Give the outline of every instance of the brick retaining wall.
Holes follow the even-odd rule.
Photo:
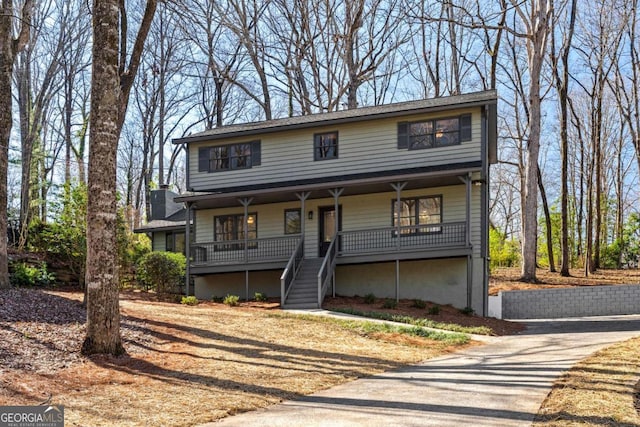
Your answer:
[[[510,319],[531,319],[613,315],[640,314],[640,285],[622,285],[618,286],[598,286],[512,291],[501,292],[501,318]]]

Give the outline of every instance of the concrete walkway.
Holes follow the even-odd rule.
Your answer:
[[[485,344],[405,368],[358,380],[261,410],[229,417],[208,426],[462,426],[529,426],[556,379],[574,364],[605,346],[640,335],[640,315],[571,319],[527,321],[528,329],[520,335],[495,338]]]

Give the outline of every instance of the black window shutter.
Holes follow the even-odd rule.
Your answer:
[[[261,165],[261,142],[259,141],[253,141],[251,144],[251,157],[252,155],[251,164],[252,166],[256,166]]]
[[[466,114],[461,116],[459,120],[460,128],[460,141],[470,141],[472,138],[471,114]]]
[[[406,122],[401,122],[399,123],[398,124],[398,133],[397,148],[400,149],[407,149],[408,147],[408,123]]]
[[[209,167],[210,153],[211,147],[201,147],[199,148],[198,157],[198,171],[201,172],[209,172]]]

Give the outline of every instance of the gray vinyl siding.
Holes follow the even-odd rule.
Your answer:
[[[264,184],[322,177],[374,172],[419,167],[425,167],[481,160],[481,115],[479,109],[467,109],[432,115],[412,115],[400,118],[384,119],[331,126],[324,126],[301,130],[295,130],[265,134],[264,137],[232,138],[214,143],[201,142],[189,144],[189,183],[194,191],[203,191],[231,187],[245,186],[257,183]],[[402,121],[416,121],[438,118],[455,117],[466,113],[472,113],[472,139],[453,146],[417,150],[397,149],[397,124]],[[257,139],[261,140],[261,165],[246,169],[217,172],[198,172],[198,152],[200,147],[204,147],[252,141]],[[313,134],[338,130],[339,138],[337,159],[314,161]]]
[[[387,192],[338,198],[342,209],[342,230],[362,230],[392,226],[391,201],[397,197],[394,191]],[[442,196],[442,222],[465,222],[466,207],[465,200],[465,185],[451,186],[427,188],[401,192],[401,197]],[[300,202],[290,202],[264,205],[250,205],[247,211],[257,213],[258,230],[258,238],[263,238],[284,236],[284,210],[289,209],[300,208]],[[318,208],[324,206],[334,206],[334,200],[331,196],[326,198],[307,200],[303,214],[305,218],[305,253],[307,257],[317,257],[319,244],[318,229]],[[243,214],[243,207],[239,205],[233,208],[196,210],[196,243],[212,242],[214,238],[214,217],[227,214]],[[471,214],[471,239],[475,257],[480,255],[481,222],[480,213],[480,187],[472,187]],[[313,211],[313,220],[307,220],[309,211]]]

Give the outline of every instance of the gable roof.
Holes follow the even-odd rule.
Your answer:
[[[495,90],[491,90],[466,94],[412,101],[376,106],[359,108],[325,113],[321,113],[256,122],[247,123],[224,126],[197,133],[186,137],[174,139],[172,143],[179,144],[216,140],[238,135],[246,136],[276,132],[286,130],[300,129],[314,127],[330,123],[331,125],[383,118],[394,117],[412,114],[429,113],[482,105],[497,104],[497,94]]]

